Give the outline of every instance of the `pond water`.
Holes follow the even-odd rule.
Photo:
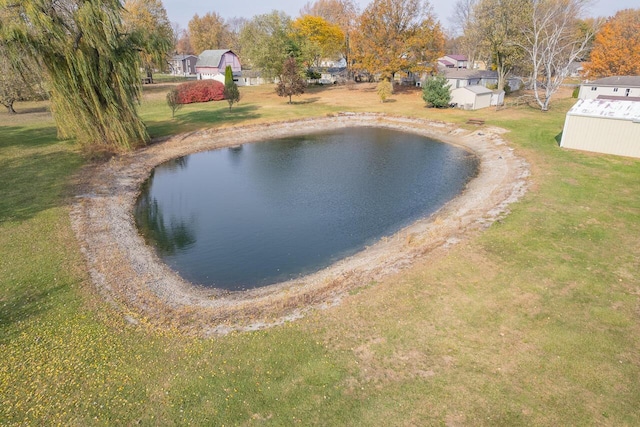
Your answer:
[[[229,290],[241,290],[264,286],[314,272],[361,250],[384,236],[392,234],[418,219],[434,212],[459,193],[477,172],[478,159],[467,151],[417,135],[378,128],[349,128],[339,130],[285,138],[231,148],[192,154],[157,166],[144,184],[135,209],[136,222],[141,233],[163,261],[184,278],[195,284]]]

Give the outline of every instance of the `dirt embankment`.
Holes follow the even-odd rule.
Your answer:
[[[301,317],[309,310],[338,304],[347,291],[398,271],[437,248],[445,248],[486,227],[506,213],[509,204],[519,199],[527,191],[528,164],[516,155],[501,137],[503,130],[489,127],[470,132],[446,123],[373,114],[356,114],[344,113],[332,117],[198,132],[176,136],[133,153],[115,158],[107,163],[85,167],[78,179],[81,183],[72,211],[72,222],[97,289],[132,322],[144,318],[161,327],[176,327],[187,332],[204,335],[226,333],[230,331],[259,329]],[[272,138],[354,126],[377,126],[423,135],[470,150],[480,159],[480,169],[477,177],[470,182],[463,193],[434,214],[321,271],[302,278],[258,289],[234,293],[197,287],[185,281],[161,262],[137,231],[132,212],[141,184],[155,166],[167,160],[191,153],[256,142]]]

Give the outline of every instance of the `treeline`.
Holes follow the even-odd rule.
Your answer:
[[[248,19],[236,18],[225,20],[214,12],[194,16],[185,31],[170,22],[160,0],[32,0],[0,0],[0,102],[13,112],[13,101],[49,94],[59,136],[74,137],[82,144],[110,151],[125,151],[146,143],[149,137],[136,111],[140,94],[142,69],[147,79],[152,79],[153,70],[166,68],[169,56],[175,53],[198,53],[207,49],[230,48],[242,57],[243,64],[261,71],[264,76],[283,76],[284,64],[293,57],[301,70],[319,66],[327,59],[343,59],[351,74],[362,73],[392,79],[398,72],[411,72],[418,75],[436,73],[436,60],[446,51],[466,54],[471,63],[478,59],[498,72],[500,89],[511,72],[528,77],[541,109],[546,110],[554,93],[567,75],[571,61],[586,61],[585,70],[590,78],[618,74],[640,74],[640,9],[622,11],[607,19],[585,19],[588,0],[457,0],[454,19],[455,36],[447,35],[427,0],[374,0],[361,12],[352,0],[318,0],[305,4],[296,20],[278,11]]]

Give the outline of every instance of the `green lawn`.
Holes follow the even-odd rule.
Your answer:
[[[640,425],[640,160],[561,150],[556,142],[572,99],[558,99],[547,114],[524,106],[469,112],[424,109],[419,92],[401,92],[382,105],[372,86],[313,88],[289,106],[268,87],[240,88],[244,98],[230,112],[225,102],[186,106],[173,119],[164,99],[169,82],[146,86],[141,113],[154,137],[204,128],[320,116],[342,111],[375,111],[462,123],[471,116],[511,131],[505,137],[531,165],[532,187],[523,200],[511,207],[511,214],[477,236],[454,247],[445,254],[426,257],[407,270],[354,291],[337,307],[312,313],[305,319],[267,330],[208,339],[188,338],[174,331],[129,324],[98,293],[90,281],[68,217],[74,173],[87,161],[72,142],[56,141],[53,123],[43,104],[17,104],[18,116],[0,115],[0,425],[314,425]]]

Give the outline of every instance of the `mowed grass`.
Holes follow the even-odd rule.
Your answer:
[[[313,313],[305,319],[267,330],[207,339],[188,338],[175,331],[130,324],[103,299],[91,283],[68,218],[74,172],[87,161],[72,142],[57,141],[52,120],[41,104],[18,105],[19,116],[0,115],[0,425],[453,425],[640,425],[640,160],[561,150],[556,143],[571,99],[558,99],[547,114],[525,106],[469,112],[425,109],[418,91],[403,91],[381,105],[372,86],[313,88],[289,106],[268,87],[241,88],[243,99],[230,112],[225,102],[186,106],[173,119],[164,99],[169,83],[146,86],[141,112],[154,137],[201,129],[326,115],[342,111],[374,111],[461,123],[471,116],[510,130],[505,138],[532,165],[531,189],[522,201],[511,207],[512,213],[483,232],[446,251],[426,257],[409,269],[377,283],[368,283],[345,298],[340,306]]]

